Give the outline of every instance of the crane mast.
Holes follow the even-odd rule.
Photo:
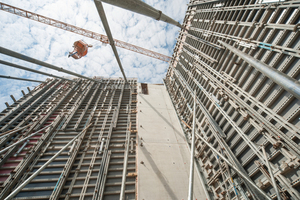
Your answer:
[[[6,4],[0,2],[0,10],[1,10],[20,16],[36,21],[52,26],[58,28],[71,32],[87,37],[94,39],[106,44],[109,44],[108,36],[97,33],[81,28],[50,18],[22,9]],[[135,45],[118,40],[114,39],[115,46],[119,47],[138,53],[154,58],[167,62],[171,61],[171,57],[152,51]]]

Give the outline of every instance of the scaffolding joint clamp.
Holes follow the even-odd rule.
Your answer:
[[[158,20],[159,21],[161,17],[162,13],[163,12],[159,10],[158,12],[159,14],[158,18],[155,20]]]

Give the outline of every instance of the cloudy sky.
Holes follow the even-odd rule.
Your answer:
[[[122,76],[110,46],[108,45],[103,45],[98,41],[53,27],[15,15],[0,10],[0,46],[26,55],[83,75],[91,77],[95,75],[109,77],[120,77]],[[178,36],[179,28],[126,10],[103,3],[107,18],[114,38],[123,41],[154,51],[171,56]],[[45,16],[77,26],[101,34],[105,33],[93,0],[3,0],[1,2]],[[168,63],[120,48],[117,48],[127,77],[138,77],[139,82],[158,83],[162,83],[162,79],[165,75],[168,67]],[[39,85],[37,83],[6,79],[0,79],[0,112],[5,108],[4,102],[13,103],[9,95],[13,94],[17,100],[22,96],[21,90],[27,91],[26,86],[32,87]],[[182,23],[186,9],[187,0],[143,0],[148,4],[160,10],[167,15],[179,22]],[[75,60],[67,57],[69,51],[73,51],[72,46],[74,42],[81,39],[94,46],[87,55],[79,60]],[[6,75],[39,80],[44,80],[48,77],[13,68],[0,64],[0,75]],[[2,60],[45,72],[61,76],[67,75],[59,72],[0,54],[0,60]]]

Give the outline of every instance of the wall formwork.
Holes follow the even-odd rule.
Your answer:
[[[284,73],[296,80],[300,80],[300,34],[299,30],[300,16],[300,1],[269,2],[250,0],[201,1],[191,0],[188,6],[183,25],[185,29],[180,30],[171,63],[164,81],[181,122],[187,138],[191,138],[191,131],[194,90],[196,94],[196,144],[195,157],[200,173],[211,199],[265,199],[265,197],[245,180],[199,138],[202,137],[208,142],[213,145],[214,149],[223,155],[242,173],[248,177],[272,199],[276,199],[276,195],[267,164],[269,162],[276,181],[276,186],[280,193],[282,199],[300,199],[300,172],[299,168],[300,160],[300,101],[269,78],[258,71],[233,52],[222,46],[219,40]],[[266,149],[267,159],[263,155],[262,147]]]
[[[14,199],[120,199],[122,181],[124,181],[124,199],[135,199],[136,193],[136,138],[137,134],[136,121],[137,79],[128,79],[128,84],[122,79],[107,79],[96,76],[97,82],[80,79],[76,79],[72,82],[55,79],[49,79],[24,96],[0,114],[0,132],[6,136],[0,138],[0,145],[2,149],[11,145],[37,131],[37,134],[1,154],[0,167],[0,182],[1,188],[0,199],[3,199],[41,167],[76,135],[81,134],[78,138],[37,176],[16,195]],[[20,130],[15,132],[11,130]]]

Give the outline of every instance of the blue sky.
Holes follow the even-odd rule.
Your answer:
[[[121,77],[122,76],[110,46],[108,45],[103,45],[98,41],[59,29],[2,11],[0,11],[0,46],[72,71],[87,76]],[[178,34],[179,28],[126,10],[103,3],[112,34],[114,38],[123,41],[170,56],[171,56]],[[2,0],[2,2],[23,9],[33,12],[89,30],[102,34],[106,34],[104,30],[93,1],[91,0],[75,0],[71,1],[63,0]],[[168,63],[120,48],[117,48],[127,77],[138,77],[139,82],[158,83],[162,83],[162,78],[164,77],[168,67]],[[26,86],[32,87],[39,85],[36,83],[5,79],[0,79],[0,110],[5,109],[4,102],[13,103],[9,95],[13,94],[17,100],[22,96],[21,90],[27,91]],[[188,0],[143,0],[148,4],[160,10],[167,15],[182,23],[185,13]],[[87,55],[79,60],[75,60],[67,57],[68,52],[72,50],[72,46],[74,42],[81,39],[94,46]],[[0,74],[39,80],[44,80],[48,77],[22,70],[13,68],[0,64]],[[34,69],[61,76],[68,75],[50,69],[19,60],[0,54],[0,59]]]

